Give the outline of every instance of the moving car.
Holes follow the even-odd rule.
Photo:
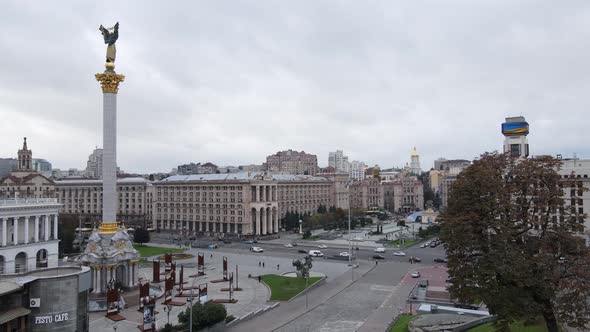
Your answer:
[[[411,272],[411,277],[414,278],[419,278],[421,276],[420,272],[416,271],[415,270],[412,274]]]
[[[397,251],[392,254],[395,256],[405,256],[406,254],[406,253],[401,251]]]
[[[445,258],[442,258],[438,257],[434,259],[434,262],[439,263],[446,263],[449,261]]]
[[[251,247],[250,250],[250,251],[255,252],[262,252],[264,251],[263,248],[254,246],[255,247]]]
[[[299,248],[298,253],[302,253],[307,254],[308,253],[307,250],[303,249],[300,249]]]
[[[291,243],[292,246],[296,246],[299,245],[295,242]]]
[[[377,248],[376,249],[375,247],[374,252],[381,253],[385,253],[385,248],[381,247]]]
[[[318,246],[318,248],[323,249],[329,248],[326,246],[328,245],[322,244]]]
[[[341,252],[340,251],[339,256],[344,257],[348,257],[351,255],[347,252]]]
[[[253,244],[257,243],[257,240],[249,240],[245,242],[249,244]]]
[[[373,255],[372,258],[376,260],[382,260],[386,258],[382,255]]]
[[[309,253],[310,256],[315,257],[323,257],[324,255],[321,251],[317,250],[310,250]]]
[[[292,248],[294,246],[291,244],[285,244],[284,247],[288,248]]]
[[[409,259],[410,262],[413,263],[421,262],[421,259],[419,257],[411,256]]]
[[[429,283],[427,279],[423,279],[419,282],[418,286],[422,288],[427,288]]]

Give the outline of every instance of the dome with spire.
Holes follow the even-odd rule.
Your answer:
[[[412,157],[419,156],[417,152],[416,147],[413,147],[413,150],[411,155]]]

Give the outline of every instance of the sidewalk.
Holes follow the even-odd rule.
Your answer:
[[[288,302],[281,302],[280,306],[261,315],[245,322],[237,324],[229,328],[228,331],[271,331],[277,329],[322,304],[328,301],[352,284],[350,273],[345,273],[331,280],[327,280],[325,284],[310,291],[307,296],[308,304],[308,309],[306,309],[306,296],[301,296]],[[370,263],[361,262],[358,268],[354,269],[354,276],[355,282],[376,266]]]

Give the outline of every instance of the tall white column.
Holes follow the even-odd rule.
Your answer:
[[[39,242],[39,216],[34,216],[35,220],[34,233],[34,242]]]
[[[2,246],[6,246],[7,244],[7,230],[8,232],[7,225],[7,218],[5,217],[3,218],[2,219]]]
[[[54,239],[58,240],[58,215],[56,215],[58,214],[54,215]]]
[[[258,235],[260,235],[260,223],[259,210],[257,209],[256,208],[254,214],[256,229],[255,234]]]
[[[116,155],[117,109],[117,93],[108,93],[103,91],[103,179],[103,222],[116,222],[116,218],[118,195],[116,188]]]
[[[48,241],[49,239],[49,215],[45,215],[44,218],[45,222],[44,223],[44,241]]]
[[[255,192],[256,200],[254,201],[259,202],[260,200],[260,191],[259,193],[260,186],[255,186]]]
[[[25,222],[25,233],[24,244],[28,244],[29,242],[29,224],[30,218],[29,216],[25,216],[24,218]]]
[[[19,219],[18,217],[14,217],[13,237],[13,241],[16,246],[18,243],[18,223]]]
[[[267,215],[266,208],[262,208],[261,211],[261,218],[262,230],[262,234],[267,234],[267,220],[266,220]]]

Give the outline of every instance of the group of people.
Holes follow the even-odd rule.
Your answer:
[[[259,261],[258,264],[259,267],[265,268],[265,262]],[[278,263],[277,265],[277,270],[281,269],[280,268],[280,266]]]

